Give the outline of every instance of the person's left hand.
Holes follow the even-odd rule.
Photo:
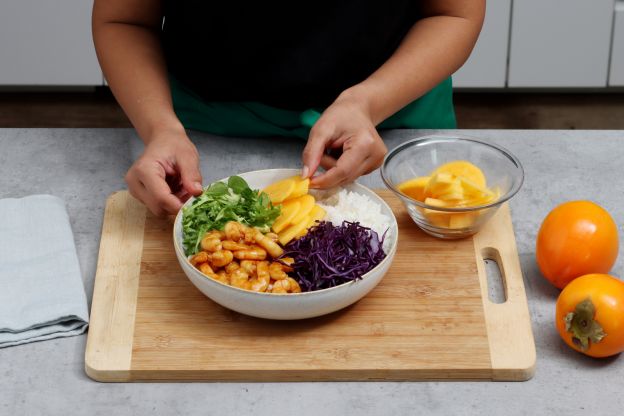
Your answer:
[[[303,164],[302,177],[311,177],[311,187],[318,188],[328,188],[352,182],[360,176],[371,172],[380,166],[387,151],[386,147],[376,129],[362,102],[352,98],[339,98],[327,108],[311,130],[307,144],[303,152]],[[318,176],[313,177],[320,164],[327,171]],[[337,158],[332,155],[339,154]]]

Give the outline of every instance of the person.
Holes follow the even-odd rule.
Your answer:
[[[186,199],[203,191],[198,152],[185,131],[192,128],[219,135],[254,136],[287,136],[307,139],[302,155],[302,177],[311,177],[311,187],[325,188],[348,183],[379,167],[387,150],[377,130],[384,128],[455,128],[450,75],[466,61],[480,32],[485,12],[485,0],[318,0],[312,4],[234,0],[223,2],[191,0],[94,0],[92,28],[97,55],[110,88],[146,146],[144,151],[127,172],[126,179],[130,193],[157,215],[177,212]],[[315,176],[320,165],[326,171]]]

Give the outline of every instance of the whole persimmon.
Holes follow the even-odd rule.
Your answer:
[[[600,206],[590,201],[570,201],[557,206],[546,216],[539,230],[536,245],[536,259],[543,276],[555,286],[561,289],[574,279],[580,276],[591,273],[608,273],[617,259],[619,244],[617,226],[608,212]]]
[[[563,340],[572,348],[587,355],[594,357],[605,357],[617,354],[624,351],[624,283],[611,275],[603,274],[588,274],[575,279],[563,289],[559,296],[556,306],[556,327]]]

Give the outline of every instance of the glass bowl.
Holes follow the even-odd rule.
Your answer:
[[[439,136],[426,136],[408,141],[394,148],[386,155],[381,168],[381,176],[387,187],[400,197],[413,221],[425,232],[438,238],[449,239],[463,238],[474,234],[479,231],[496,212],[501,205],[512,198],[519,191],[524,179],[524,171],[518,159],[502,147],[473,138],[460,136]],[[440,207],[426,204],[399,191],[398,186],[409,179],[430,175],[433,170],[445,163],[458,160],[468,161],[480,168],[486,179],[488,188],[499,192],[499,198],[488,204],[465,207]]]

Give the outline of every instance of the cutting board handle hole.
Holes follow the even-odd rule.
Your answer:
[[[497,304],[501,304],[507,302],[507,294],[504,270],[501,266],[501,257],[499,252],[497,249],[490,247],[482,248],[481,254],[484,262],[487,279],[488,293],[488,297],[491,302]]]

